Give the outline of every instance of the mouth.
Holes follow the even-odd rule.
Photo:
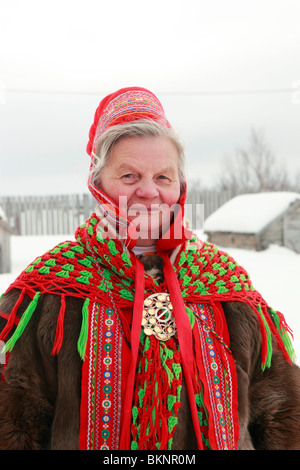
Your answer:
[[[161,210],[157,204],[155,205],[146,206],[142,205],[134,204],[128,208],[128,213],[132,212],[137,213],[143,214],[143,213],[147,214],[152,213],[156,213],[160,211],[162,211]]]

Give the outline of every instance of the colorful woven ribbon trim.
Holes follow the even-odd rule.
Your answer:
[[[117,312],[112,308],[94,302],[91,306],[89,320],[89,325],[86,360],[83,369],[81,411],[81,424],[79,445],[80,449],[93,450],[99,450],[118,449],[119,445],[121,410],[121,388],[122,378],[121,357],[123,336]]]
[[[202,388],[207,391],[202,397],[202,402],[206,411],[206,418],[209,422],[207,428],[207,439],[203,435],[208,448],[223,450],[232,450],[237,448],[238,436],[239,435],[237,409],[236,407],[237,399],[237,383],[234,359],[223,338],[219,337],[217,341],[214,333],[216,326],[216,318],[212,306],[203,303],[196,305],[189,305],[195,313],[195,319],[199,335],[201,348],[201,357],[197,359],[199,379],[207,386]]]

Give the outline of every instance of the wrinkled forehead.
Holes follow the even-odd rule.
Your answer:
[[[135,136],[133,137],[124,137],[119,139],[114,145],[109,153],[103,166],[112,165],[122,170],[127,168],[145,170],[149,169],[155,171],[158,169],[163,169],[176,170],[178,173],[179,159],[179,153],[177,147],[171,139],[165,136]]]

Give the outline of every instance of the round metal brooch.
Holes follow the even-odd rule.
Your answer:
[[[142,324],[144,333],[149,336],[154,335],[159,340],[166,341],[176,334],[176,327],[174,318],[172,313],[173,309],[169,294],[163,293],[157,293],[151,295],[144,300]]]

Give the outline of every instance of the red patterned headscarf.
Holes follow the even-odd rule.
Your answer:
[[[90,128],[89,139],[87,146],[87,152],[90,156],[95,149],[95,145],[100,136],[110,127],[115,125],[134,121],[142,119],[146,119],[153,120],[167,127],[171,127],[166,117],[162,105],[156,96],[147,89],[138,87],[130,87],[128,88],[123,88],[105,97],[100,103],[94,115],[94,122]]]

